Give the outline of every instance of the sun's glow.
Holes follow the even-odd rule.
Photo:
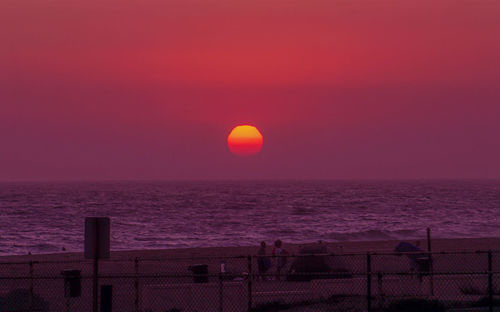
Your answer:
[[[236,155],[243,156],[247,156],[254,155],[260,152],[263,144],[263,137],[259,130],[255,127],[250,125],[239,125],[232,129],[227,139],[228,146],[231,152]]]

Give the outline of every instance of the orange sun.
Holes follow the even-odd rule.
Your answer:
[[[232,153],[239,156],[248,156],[256,154],[261,150],[263,143],[263,136],[256,127],[248,125],[239,125],[232,129],[227,139],[228,146]]]

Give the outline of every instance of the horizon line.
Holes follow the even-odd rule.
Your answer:
[[[409,182],[456,181],[500,181],[500,177],[490,178],[466,177],[438,177],[416,178],[372,178],[367,178],[201,178],[151,179],[99,179],[95,178],[91,179],[81,178],[83,179],[17,179],[9,180],[0,179],[0,183],[107,183],[112,182],[116,183],[131,182],[143,183],[160,182],[269,182],[273,181],[278,182],[330,182],[399,182]]]

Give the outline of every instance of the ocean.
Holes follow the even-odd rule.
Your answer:
[[[85,216],[109,216],[111,220],[111,250],[257,245],[262,239],[270,243],[279,238],[285,242],[294,243],[318,241],[347,241],[424,238],[427,226],[431,228],[433,237],[447,238],[470,237],[500,237],[500,181],[250,181],[204,181],[200,182],[130,182],[0,183],[0,255],[36,253],[48,253],[83,250],[84,220]]]

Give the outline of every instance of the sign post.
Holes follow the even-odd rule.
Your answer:
[[[94,259],[93,282],[93,297],[92,312],[98,312],[98,271],[99,267],[98,263],[99,259],[109,259],[110,255],[110,221],[109,217],[85,217],[85,242],[84,255],[86,259]]]

